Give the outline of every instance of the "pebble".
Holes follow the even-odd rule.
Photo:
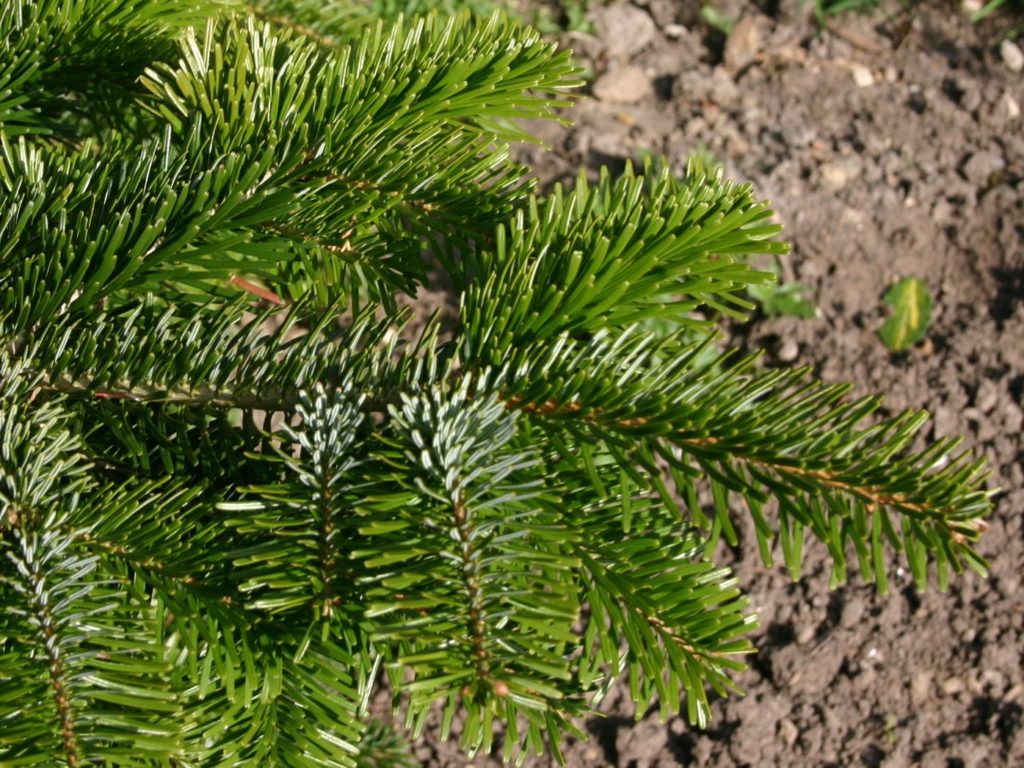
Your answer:
[[[989,413],[997,404],[1000,392],[1000,388],[995,382],[990,379],[983,379],[979,386],[976,399],[976,404],[979,410],[983,413]]]
[[[1000,414],[1002,422],[1002,430],[1004,434],[1011,435],[1019,433],[1024,425],[1024,412],[1019,406],[1012,402],[1007,402],[1001,410]]]
[[[753,16],[748,15],[739,20],[727,37],[724,49],[724,64],[729,73],[734,77],[756,60],[761,47],[760,34]]]
[[[927,672],[920,672],[912,679],[910,693],[911,697],[911,701],[914,706],[920,706],[928,701],[931,689],[931,675]]]
[[[983,100],[980,91],[976,88],[971,88],[969,91],[965,92],[962,98],[961,105],[964,110],[973,114],[981,107]]]
[[[795,638],[798,645],[807,645],[815,636],[816,630],[813,626],[805,625],[800,629]]]
[[[593,91],[595,97],[602,101],[611,103],[628,104],[637,103],[654,92],[650,80],[641,68],[636,66],[626,66],[610,70],[595,81]]]
[[[609,56],[615,58],[628,59],[638,53],[654,40],[657,30],[654,22],[648,14],[634,6],[622,3],[595,9],[589,13],[600,38],[605,42]]]
[[[799,735],[799,730],[795,724],[788,718],[783,718],[779,723],[779,736],[786,745],[790,747],[794,745]]]
[[[602,155],[606,158],[628,158],[633,154],[632,150],[627,146],[626,137],[609,132],[604,132],[593,137],[589,142],[586,150],[597,155]]]
[[[874,85],[875,81],[873,74],[869,68],[860,64],[856,64],[851,67],[851,73],[855,82],[858,87],[865,88]]]
[[[933,413],[933,430],[936,438],[951,436],[957,434],[961,424],[958,412],[951,408],[943,405],[936,408]]]
[[[1012,40],[1004,39],[1000,45],[1000,54],[1006,66],[1013,72],[1021,72],[1024,68],[1024,53],[1018,45]]]
[[[843,188],[847,184],[850,179],[850,175],[844,165],[837,163],[827,162],[821,165],[820,170],[823,186],[831,191],[837,191]]]
[[[865,611],[864,601],[858,597],[850,597],[844,604],[841,615],[840,623],[843,627],[850,628],[857,626],[860,623]]]
[[[1021,113],[1021,109],[1018,103],[1009,92],[1006,92],[1001,100],[1008,119],[1013,120],[1017,119]]]
[[[684,25],[673,23],[666,26],[663,31],[666,37],[670,39],[679,39],[689,34],[687,29]]]
[[[981,105],[983,100],[981,90],[976,83],[964,77],[957,85],[962,85],[959,103],[962,108],[968,112],[972,113],[976,112]]]
[[[965,681],[958,677],[954,676],[945,680],[942,684],[942,689],[945,694],[951,696],[955,695],[965,690]]]
[[[990,182],[992,175],[1001,171],[1005,168],[1005,160],[995,152],[983,150],[972,154],[965,163],[963,169],[964,176],[973,183],[979,186],[985,186]]]
[[[798,343],[793,338],[786,338],[780,345],[777,352],[778,359],[783,362],[791,362],[797,359],[800,352]]]

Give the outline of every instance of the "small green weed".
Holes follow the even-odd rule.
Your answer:
[[[731,31],[736,21],[716,8],[713,4],[706,3],[701,6],[700,15],[703,22],[727,37]]]
[[[889,349],[895,352],[903,352],[924,338],[931,323],[932,300],[926,284],[918,278],[910,277],[901,280],[891,285],[884,295],[883,300],[892,309],[892,313],[887,319],[879,331],[880,338]]]
[[[866,12],[874,9],[879,6],[879,0],[804,0],[805,4],[809,2],[813,4],[815,16],[823,27],[827,18],[850,12]]]
[[[752,284],[747,287],[747,295],[759,305],[763,313],[769,317],[784,316],[811,318],[817,316],[818,311],[816,305],[807,297],[810,287],[801,283],[785,283],[780,280],[770,283]],[[767,270],[780,276],[781,271],[777,259]]]
[[[590,9],[596,4],[595,0],[555,0],[532,10],[521,9],[520,14],[533,26],[545,34],[557,34],[564,31],[584,32],[590,34],[594,33],[594,28],[587,16]]]

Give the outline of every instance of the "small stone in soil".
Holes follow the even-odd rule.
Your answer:
[[[783,362],[791,362],[797,359],[800,351],[798,343],[793,338],[786,338],[780,345],[777,352],[778,359]]]
[[[931,674],[925,670],[915,675],[911,683],[910,695],[912,704],[919,706],[927,702],[929,698],[931,690]]]
[[[983,413],[988,413],[994,408],[998,401],[1000,389],[996,383],[989,379],[985,379],[980,382],[976,399],[976,403],[979,410]]]
[[[820,170],[823,186],[830,191],[837,191],[843,188],[850,179],[850,175],[843,163],[826,162],[821,165]]]
[[[843,608],[840,622],[843,627],[850,628],[859,624],[864,614],[865,607],[862,599],[858,597],[851,597],[846,602]]]
[[[1020,582],[1017,576],[1010,575],[999,578],[996,583],[996,587],[1000,594],[1005,598],[1011,598],[1015,596],[1019,589]]]
[[[603,75],[594,83],[593,90],[594,96],[603,102],[629,104],[639,102],[652,93],[652,84],[641,68],[634,66],[626,66],[610,70]]]
[[[594,23],[596,31],[607,47],[608,55],[613,58],[628,59],[638,53],[654,40],[657,31],[654,22],[649,15],[640,9],[628,4],[617,4],[592,10],[589,15]]]
[[[972,154],[963,167],[964,176],[973,183],[979,186],[984,186],[988,184],[993,174],[1000,172],[1005,168],[1005,162],[1001,156],[995,152],[983,150]]]
[[[1002,105],[1008,119],[1013,120],[1017,119],[1021,113],[1021,109],[1018,103],[1009,92],[1006,92],[1002,99]]]
[[[1006,66],[1013,72],[1021,72],[1024,68],[1024,53],[1018,45],[1011,40],[1007,39],[1000,44],[1000,54]]]
[[[676,6],[675,0],[650,0],[647,2],[640,2],[639,5],[645,7],[657,26],[662,29],[664,34],[668,36],[668,27],[675,25],[678,10]]]
[[[749,65],[755,61],[760,48],[760,34],[753,16],[744,16],[733,28],[726,41],[724,51],[724,64],[729,73],[734,77]]]
[[[1005,434],[1010,435],[1019,433],[1024,423],[1024,411],[1017,405],[1011,401],[1006,401],[1003,407],[999,412],[1002,423],[1002,429]]]
[[[945,680],[942,684],[942,690],[947,695],[952,696],[962,692],[965,688],[965,683],[961,678],[953,676]]]
[[[779,723],[779,735],[783,742],[788,746],[793,746],[799,735],[799,731],[796,725],[788,718],[783,718]]]
[[[864,88],[872,86],[875,82],[874,77],[870,69],[864,65],[856,64],[851,67],[851,73],[855,82],[859,87]]]

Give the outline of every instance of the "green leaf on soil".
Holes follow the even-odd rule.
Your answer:
[[[812,318],[816,316],[817,309],[814,303],[804,296],[809,289],[807,285],[799,283],[771,283],[751,285],[747,287],[747,293],[754,300],[760,304],[764,314],[771,317],[780,316],[790,316],[804,318]]]
[[[706,24],[727,36],[731,32],[735,22],[732,18],[710,5],[702,5],[700,12],[700,17]]]
[[[794,282],[783,282],[781,262],[776,258],[769,264],[760,266],[761,270],[775,274],[775,281],[751,284],[747,286],[746,292],[750,299],[759,304],[762,312],[769,317],[787,316],[805,318],[815,318],[818,313],[817,307],[808,296],[811,290],[810,285]]]
[[[892,308],[892,312],[878,332],[882,340],[890,350],[897,352],[904,351],[925,337],[931,321],[932,300],[926,284],[918,278],[906,278],[891,285],[883,297],[884,302]]]

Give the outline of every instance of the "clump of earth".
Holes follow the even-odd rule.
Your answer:
[[[727,35],[700,22],[697,2],[639,0],[591,9],[592,32],[564,32],[562,40],[592,76],[587,97],[572,110],[573,127],[534,126],[549,146],[522,152],[544,187],[608,165],[615,172],[646,154],[664,155],[680,174],[692,152],[710,153],[730,179],[751,181],[761,197],[771,200],[794,251],[783,263],[783,281],[803,283],[818,312],[814,318],[759,318],[732,329],[732,344],[766,352],[763,364],[808,366],[825,381],[851,381],[856,394],[885,393],[885,413],[924,408],[935,414],[927,437],[959,435],[989,462],[992,486],[1003,489],[979,549],[991,562],[991,578],[954,577],[947,593],[920,592],[896,564],[887,597],[853,575],[848,586],[828,590],[829,565],[822,548],[811,548],[801,581],[760,562],[750,529],[734,551],[724,551],[762,618],[748,670],[737,679],[747,695],[715,701],[711,727],[701,732],[678,717],[661,724],[655,712],[636,721],[626,692],[613,692],[583,727],[591,739],[567,745],[569,766],[633,768],[774,766],[972,768],[1024,765],[1024,560],[1022,444],[1024,365],[1024,54],[992,25],[971,25],[964,10],[949,2],[880,8],[868,15],[843,14],[820,27],[808,3],[731,0],[713,3],[734,24]],[[934,299],[933,321],[925,340],[906,353],[892,354],[876,336],[887,312],[881,298],[890,284],[904,276],[924,279]],[[455,744],[418,743],[415,754],[427,766],[498,766],[496,757],[463,757]],[[527,764],[546,768],[554,763],[541,758]]]

